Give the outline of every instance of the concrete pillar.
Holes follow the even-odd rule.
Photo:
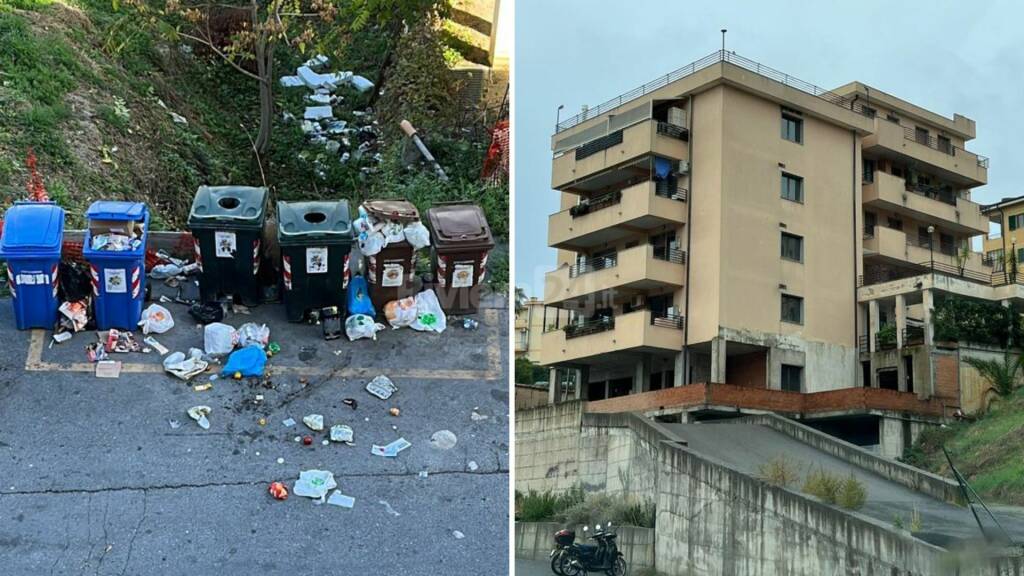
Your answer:
[[[879,329],[879,308],[877,300],[872,300],[868,302],[868,346],[869,352],[874,353],[876,350],[876,340],[875,336]]]
[[[652,360],[650,354],[643,353],[641,358],[637,360],[634,371],[633,382],[631,393],[635,394],[649,391],[649,380],[651,372],[651,368]]]
[[[687,382],[686,374],[684,372],[689,369],[688,363],[684,362],[686,351],[682,351],[676,354],[675,358],[673,375],[674,381],[670,384],[674,387],[684,386]]]
[[[589,367],[584,366],[577,369],[575,374],[576,378],[576,382],[574,396],[576,400],[578,400],[584,397],[583,390],[589,383]]]
[[[934,304],[933,297],[933,293],[931,289],[926,289],[922,291],[922,306],[923,312],[924,334],[925,346],[932,346],[934,343],[934,330],[931,317]]]
[[[1010,300],[1006,299],[1001,301],[1001,305],[1005,308],[1010,308],[1011,304]],[[1013,341],[1012,332],[1010,336],[1009,335],[1008,347],[1013,347],[1017,345],[1017,343]]]
[[[904,431],[902,421],[896,418],[883,417],[879,419],[879,436],[880,442],[879,451],[880,455],[887,458],[894,459],[902,456],[904,445]]]
[[[904,344],[903,340],[904,334],[904,330],[906,326],[906,317],[905,296],[901,294],[895,296],[895,309],[896,331],[896,336],[897,348],[899,349],[903,348]]]
[[[716,383],[727,383],[726,376],[726,369],[727,347],[726,340],[720,337],[712,338],[711,347],[711,382]]]
[[[551,368],[549,371],[549,379],[548,402],[550,404],[554,404],[560,400],[558,392],[559,383],[557,376],[557,369]]]

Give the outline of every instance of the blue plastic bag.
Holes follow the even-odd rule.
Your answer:
[[[372,317],[376,316],[374,308],[370,298],[367,282],[363,276],[358,275],[351,278],[348,288],[347,311],[349,315],[363,314]]]
[[[255,345],[242,348],[231,353],[220,375],[229,377],[239,372],[243,377],[259,377],[263,375],[264,370],[267,359],[266,354],[262,348]]]

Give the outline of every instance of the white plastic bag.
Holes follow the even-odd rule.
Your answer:
[[[384,235],[379,232],[368,233],[365,237],[361,236],[359,244],[360,244],[360,250],[364,256],[373,256],[381,252],[382,249],[387,245],[387,241]]]
[[[428,229],[420,222],[414,222],[407,225],[404,230],[404,234],[405,238],[414,249],[417,250],[424,248],[430,245],[430,235]]]
[[[301,496],[318,499],[323,499],[329,491],[337,487],[337,485],[332,472],[314,469],[301,471],[299,479],[294,483],[293,492],[296,496]]]
[[[406,239],[402,223],[394,221],[386,221],[381,231],[385,235],[386,244],[402,242]]]
[[[250,322],[242,325],[237,332],[237,344],[241,347],[252,345],[256,345],[262,348],[268,344],[270,335],[270,330],[265,324],[261,325]]]
[[[444,331],[446,327],[446,317],[433,290],[431,289],[419,293],[416,297],[416,320],[410,325],[414,330],[423,331],[433,331],[440,333]]]
[[[152,333],[161,334],[166,332],[174,326],[174,321],[169,311],[165,307],[154,303],[147,307],[142,313],[141,318],[138,325],[141,326],[143,334],[148,334]]]
[[[192,348],[189,352],[188,356],[181,352],[175,352],[166,357],[163,362],[163,366],[166,371],[183,380],[187,381],[206,370],[209,364],[202,359],[202,351]]]
[[[409,326],[416,320],[417,314],[416,300],[415,297],[408,297],[399,300],[391,301],[385,304],[384,310],[385,316],[391,326],[396,329],[405,326]]]
[[[222,355],[230,353],[233,349],[237,341],[237,333],[232,326],[221,323],[212,323],[206,325],[204,329],[204,349],[207,354],[212,355]]]
[[[346,333],[351,341],[362,338],[371,338],[376,340],[376,332],[386,327],[381,324],[377,324],[372,317],[362,314],[354,314],[345,321]]]

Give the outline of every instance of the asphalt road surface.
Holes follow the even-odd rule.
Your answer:
[[[77,334],[71,341],[48,348],[49,334],[15,331],[10,301],[0,300],[0,517],[0,573],[9,576],[49,574],[141,575],[318,574],[386,575],[504,574],[508,565],[508,462],[507,313],[503,299],[477,315],[479,330],[452,325],[442,334],[417,333],[407,329],[381,332],[378,341],[322,340],[318,326],[287,324],[281,305],[265,305],[224,320],[236,327],[247,321],[266,322],[283,351],[270,360],[270,388],[260,381],[215,380],[212,391],[198,391],[161,371],[157,352],[115,355],[127,364],[119,379],[97,379],[85,362],[84,346],[96,337],[92,332]],[[268,483],[280,479],[291,489],[301,469],[332,470],[342,492],[355,498],[353,510],[322,504],[293,494],[284,502],[268,495]],[[173,351],[203,346],[202,332],[179,305],[168,304],[177,326],[157,339]],[[344,423],[354,428],[355,446],[321,444],[327,432],[314,433],[303,427],[303,415],[321,413],[327,424]],[[367,381],[381,373],[389,375],[400,389],[389,401],[381,401],[363,390]],[[394,459],[371,455],[371,444],[386,444],[402,436],[413,444]],[[202,430],[185,414],[188,407],[200,404],[212,406],[210,430]],[[449,429],[459,440],[446,451],[430,445],[432,434]],[[310,447],[293,439],[307,433],[316,439]],[[346,396],[358,399],[356,411],[341,402]],[[290,429],[281,423],[289,417],[299,423]],[[402,409],[399,418],[387,413],[392,406]],[[191,384],[208,382],[208,375],[199,375]]]
[[[551,576],[555,573],[553,573],[548,562],[526,560],[517,558],[515,561],[515,576]]]

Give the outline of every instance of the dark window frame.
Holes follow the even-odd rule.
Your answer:
[[[781,113],[780,135],[784,140],[799,144],[803,144],[804,140],[804,120],[802,116],[799,112],[783,107]]]
[[[798,325],[804,325],[804,301],[803,297],[790,294],[781,294],[780,301],[780,317],[782,322]],[[797,319],[786,318],[787,302],[796,303]]]
[[[803,374],[804,368],[803,366],[788,364],[781,364],[780,369],[780,389],[784,391],[799,392],[803,392]],[[793,381],[794,374],[796,381],[795,390],[793,386]]]
[[[780,179],[780,198],[800,204],[804,204],[804,178],[788,172],[782,171]],[[796,191],[796,198],[789,197],[789,187],[788,183],[792,181],[796,183],[795,189]]]
[[[803,248],[804,244],[804,239],[802,236],[786,232],[781,232],[780,241],[780,257],[785,260],[803,264],[804,252]],[[787,254],[786,245],[787,240],[795,241],[797,255],[796,259]]]

